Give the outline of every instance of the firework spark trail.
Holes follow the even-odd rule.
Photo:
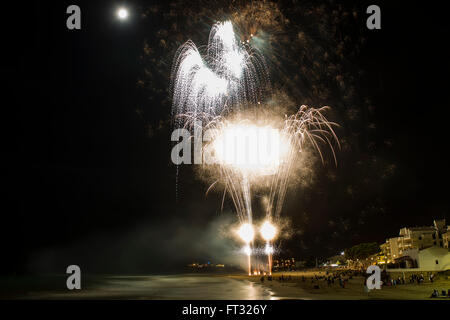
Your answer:
[[[256,104],[261,101],[265,91],[269,89],[268,73],[264,60],[260,54],[249,46],[239,45],[230,20],[213,25],[210,34],[205,58],[203,58],[197,46],[190,40],[179,48],[172,68],[171,87],[173,91],[173,113],[175,117],[175,125],[179,127],[186,127],[192,130],[199,121],[206,127],[217,126],[218,122],[225,113],[240,108],[248,103]],[[238,184],[233,177],[237,176],[226,168],[222,168],[224,180],[232,198],[241,221],[245,220],[252,221],[250,185],[247,179],[242,179]]]
[[[172,70],[171,81],[171,86],[173,93],[173,114],[177,115],[189,113],[196,117],[200,113],[206,113],[213,116],[222,114],[226,110],[232,110],[246,103],[256,103],[261,101],[263,94],[269,87],[268,73],[263,57],[256,51],[248,46],[238,45],[231,21],[214,24],[210,34],[205,57],[203,58],[197,46],[190,40],[180,47],[177,51]],[[182,126],[184,122],[176,121],[176,126]],[[204,120],[200,114],[199,119]]]
[[[328,121],[322,113],[328,109],[328,107],[324,107],[317,109],[302,105],[297,113],[285,119],[282,131],[283,135],[288,138],[290,146],[288,160],[282,163],[279,169],[273,177],[270,189],[269,202],[266,214],[268,219],[275,215],[276,219],[280,216],[286,193],[288,180],[292,172],[293,166],[298,160],[306,142],[308,141],[312,144],[314,148],[319,154],[322,161],[324,161],[321,149],[320,150],[319,142],[325,143],[329,146],[334,158],[335,163],[338,164],[332,142],[335,141],[340,148],[339,141],[333,129],[333,126],[338,126],[336,123]]]

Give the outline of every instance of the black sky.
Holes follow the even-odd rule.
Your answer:
[[[157,23],[139,18],[140,12],[151,2],[139,1],[116,2],[112,1],[31,1],[10,9],[8,17],[2,19],[3,53],[2,73],[5,80],[3,99],[3,130],[5,206],[2,212],[2,270],[7,273],[35,271],[33,261],[45,250],[70,248],[61,264],[69,260],[72,249],[75,260],[95,265],[95,257],[108,250],[110,259],[133,246],[137,247],[136,256],[160,251],[157,246],[124,241],[123,249],[113,241],[131,236],[138,226],[148,226],[149,233],[162,228],[173,228],[169,237],[176,237],[175,225],[181,228],[180,234],[199,232],[220,215],[219,194],[204,199],[205,185],[194,179],[190,170],[182,170],[176,199],[175,168],[170,162],[169,126],[164,126],[149,137],[148,123],[166,122],[170,113],[170,106],[148,103],[148,93],[137,86],[137,80],[143,76],[143,40],[152,38],[160,28]],[[396,234],[402,226],[431,224],[433,218],[449,217],[448,183],[450,176],[447,154],[448,141],[449,75],[449,49],[450,29],[447,23],[446,11],[441,2],[418,6],[408,3],[379,2],[382,12],[382,30],[369,31],[360,25],[368,40],[354,64],[366,71],[360,87],[372,98],[377,108],[374,118],[378,131],[372,139],[382,145],[387,138],[393,141],[393,148],[380,148],[376,157],[397,166],[396,174],[371,193],[343,198],[340,192],[353,182],[344,180],[359,180],[350,164],[345,165],[346,154],[339,159],[344,162],[335,172],[343,177],[339,185],[324,183],[310,189],[307,201],[292,191],[292,200],[285,205],[295,227],[304,224],[302,212],[311,212],[304,233],[285,243],[284,254],[297,256],[312,255],[326,256],[362,241],[380,241]],[[82,30],[72,31],[66,29],[66,7],[77,3],[82,9]],[[122,272],[152,270],[152,259],[136,259],[141,264],[135,268],[129,260]],[[114,16],[114,10],[123,3],[131,8],[130,20],[122,24]],[[210,259],[206,254],[184,248],[182,243],[174,242],[197,259]],[[363,10],[367,3],[351,1],[342,5]],[[357,223],[363,208],[368,212],[362,224]],[[334,228],[340,232],[338,238],[330,238]],[[318,206],[312,209],[302,207],[301,203]],[[141,107],[147,111],[144,118],[138,111]],[[355,125],[366,126],[363,119]],[[289,6],[285,1],[283,9],[288,10]],[[331,219],[336,227],[328,225]]]

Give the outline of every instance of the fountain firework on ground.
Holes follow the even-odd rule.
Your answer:
[[[324,143],[330,147],[334,157],[333,142],[340,144],[332,128],[336,124],[328,121],[322,113],[327,107],[316,109],[303,106],[292,116],[266,116],[263,111],[267,108],[265,101],[269,96],[268,72],[263,58],[259,53],[244,43],[238,44],[230,21],[213,25],[204,59],[193,42],[188,41],[178,50],[172,71],[173,111],[175,118],[175,126],[189,128],[193,133],[196,126],[201,126],[208,135],[207,142],[203,147],[203,154],[212,159],[206,162],[213,163],[217,171],[217,179],[208,190],[218,183],[224,184],[224,198],[227,193],[233,201],[240,222],[252,224],[252,186],[260,183],[262,178],[266,182],[268,194],[265,216],[267,221],[276,221],[280,216],[286,193],[289,178],[306,143],[310,143],[324,161],[319,144]],[[246,239],[247,245],[253,241]],[[268,145],[272,153],[267,152]]]

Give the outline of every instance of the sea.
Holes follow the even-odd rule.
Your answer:
[[[254,300],[277,299],[269,289],[259,284],[246,280],[235,279],[230,277],[204,274],[176,274],[178,275],[118,276],[91,276],[83,282],[81,290],[69,290],[63,288],[48,290],[42,290],[30,291],[24,296],[15,298],[36,299],[129,299],[138,300],[142,299],[181,300]]]

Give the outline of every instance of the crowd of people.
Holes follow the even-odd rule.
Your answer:
[[[333,272],[325,271],[325,274],[321,273],[322,272],[314,273],[312,277],[307,277],[304,275],[299,276],[285,275],[282,274],[278,277],[266,276],[263,275],[260,279],[261,282],[264,282],[267,277],[267,282],[270,281],[276,280],[280,282],[289,282],[293,281],[306,283],[308,281],[312,284],[314,288],[318,289],[320,284],[325,284],[329,287],[334,286],[337,282],[341,288],[345,288],[347,285],[349,280],[351,280],[354,276],[361,275],[359,271],[347,270],[343,270],[339,271],[335,271]]]
[[[366,285],[367,277],[370,275],[362,270],[331,270],[333,271],[315,272],[308,276],[302,275],[286,275],[282,274],[278,276],[262,276],[260,279],[261,282],[268,281],[291,282],[297,282],[310,283],[314,289],[320,289],[321,285],[329,287],[334,287],[337,283],[340,287],[345,289],[348,285],[349,280],[355,277],[362,277],[364,281],[363,285],[364,285],[365,292],[369,292]],[[382,271],[381,276],[381,282],[382,286],[395,287],[399,285],[416,284],[420,285],[426,281],[432,283],[435,281],[435,275],[433,272],[425,273],[412,273],[407,276],[404,274],[401,276],[393,276],[385,271]],[[450,298],[450,289],[441,291],[434,289],[431,295],[431,298],[444,297]]]
[[[440,292],[436,289],[434,289],[430,297],[431,298],[437,298],[441,297],[446,298],[450,298],[450,289],[447,290],[447,292],[444,290],[441,291],[441,294],[438,293]]]

